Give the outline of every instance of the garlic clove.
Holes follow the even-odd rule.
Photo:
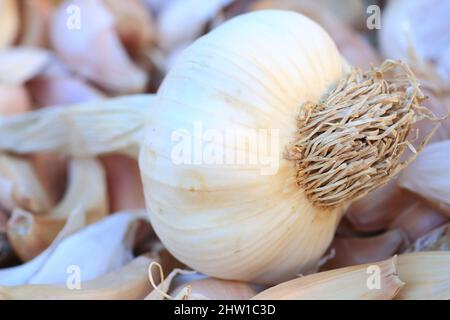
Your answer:
[[[21,14],[21,28],[18,43],[21,46],[48,47],[49,45],[48,33],[49,29],[49,21],[52,13],[58,3],[62,1],[44,0],[23,0],[18,2]]]
[[[404,170],[400,176],[398,183],[400,187],[404,188],[419,195],[443,212],[450,213],[450,140],[443,141],[431,144],[425,147],[423,151],[411,165]]]
[[[110,204],[111,211],[114,212],[132,209],[138,209],[145,208],[145,201],[143,193],[143,188],[141,180],[140,173],[137,161],[127,156],[119,155],[106,155],[101,157],[103,165],[105,166]]]
[[[396,258],[374,263],[342,268],[301,277],[296,279],[285,282],[270,288],[256,295],[253,299],[258,300],[308,300],[312,299],[329,300],[345,300],[349,299],[356,300],[381,300],[392,299],[404,285],[401,278],[397,275]],[[379,290],[370,289],[368,282],[370,275],[368,271],[371,266],[378,267],[381,275]]]
[[[425,235],[416,240],[416,241],[407,251],[415,251],[413,252],[422,251],[450,251],[450,223],[433,230]]]
[[[30,155],[30,160],[41,184],[48,195],[52,204],[53,205],[57,204],[62,198],[64,194],[67,182],[68,160],[66,156],[59,155],[52,153],[38,153]]]
[[[412,48],[416,51],[419,58],[434,65],[444,79],[449,80],[450,74],[445,67],[445,62],[441,65],[442,57],[449,53],[450,43],[447,34],[444,30],[449,30],[450,24],[448,17],[450,13],[450,3],[446,1],[432,0],[428,1],[414,0],[398,0],[389,2],[382,15],[383,26],[380,30],[379,35],[379,40],[381,51],[385,57],[408,60],[408,50]],[[423,23],[417,24],[419,20]]]
[[[201,0],[187,0],[181,1],[172,1],[165,5],[159,15],[157,20],[158,32],[158,45],[167,53],[190,44],[192,42],[201,35],[208,21],[220,12],[221,9],[233,2],[233,0],[211,0],[206,2]]]
[[[188,282],[178,287],[171,291],[170,296],[178,296],[184,288],[189,287],[189,293],[181,299],[185,300],[192,300],[198,298],[216,300],[248,300],[256,295],[256,290],[246,283],[240,281],[224,280],[212,278],[208,278],[204,279],[201,279]]]
[[[410,241],[413,242],[430,231],[448,222],[448,218],[422,202],[418,201],[402,212],[391,224],[389,228],[392,229],[400,229],[404,231]]]
[[[6,299],[19,300],[73,300],[77,299],[88,300],[92,299],[97,300],[122,300],[129,299],[131,300],[144,298],[150,291],[150,284],[148,280],[148,267],[152,261],[158,261],[157,258],[148,256],[140,256],[118,270],[99,277],[92,280],[81,283],[79,290],[70,290],[67,286],[53,285],[25,285],[10,287],[0,287],[0,300]]]
[[[93,159],[73,159],[69,166],[69,182],[64,197],[58,205],[46,214],[40,215],[33,215],[22,210],[15,210],[8,224],[7,234],[12,246],[19,257],[24,261],[28,261],[35,257],[48,247],[67,222],[70,212],[77,208],[83,208],[86,212],[86,220],[87,224],[95,222],[107,215],[108,211],[108,199],[106,187],[105,174],[100,162]]]
[[[39,181],[33,168],[29,160],[27,160],[4,154],[0,154],[0,202],[4,208],[11,212],[16,206],[35,213],[42,213],[50,209],[51,203],[48,197]]]
[[[0,0],[0,30],[2,30],[0,34],[0,49],[11,46],[16,39],[19,28],[19,17],[18,2],[15,0]]]
[[[69,267],[76,266],[80,271],[80,281],[87,281],[116,270],[132,260],[131,246],[137,220],[145,217],[144,212],[140,213],[116,213],[84,228],[63,240],[55,249],[42,267],[32,277],[27,283],[32,284],[61,284],[66,283],[67,277],[67,271]],[[85,248],[88,250],[79,250],[79,248]]]
[[[416,201],[414,195],[398,187],[396,180],[392,180],[386,185],[370,193],[364,197],[351,204],[350,208],[346,211],[346,218],[356,230],[364,232],[376,232],[386,230],[396,217]]]
[[[135,93],[142,92],[145,88],[147,81],[147,75],[132,62],[116,33],[114,17],[100,0],[70,0],[58,7],[52,18],[50,36],[52,45],[58,56],[78,74],[96,83],[105,89],[116,94]],[[66,11],[70,7],[79,9],[78,15],[74,12],[74,26],[67,27],[68,17]]]
[[[11,115],[16,114],[23,113],[31,109],[31,103],[29,95],[27,91],[23,86],[3,84],[0,84],[0,116]]]
[[[446,300],[450,299],[450,252],[420,252],[401,255],[398,258],[398,275],[405,283],[405,285],[394,299],[403,300]]]
[[[409,242],[403,231],[399,229],[390,230],[380,235],[369,237],[335,238],[330,247],[335,253],[321,269],[323,270],[327,270],[354,265],[384,260],[400,252],[400,250]]]
[[[66,224],[50,246],[38,256],[27,263],[17,266],[4,269],[0,269],[0,285],[13,286],[25,284],[32,278],[34,274],[38,272],[46,262],[63,239],[81,229],[86,224],[85,212],[79,208],[78,208],[72,212]]]
[[[75,103],[102,98],[104,95],[101,91],[85,82],[80,77],[72,75],[66,75],[64,76],[40,76],[27,83],[27,87],[36,105],[40,107]]]
[[[33,78],[45,69],[52,62],[53,58],[51,53],[45,50],[31,47],[18,47],[16,48],[12,48],[0,51],[0,83],[12,85],[21,85]]]

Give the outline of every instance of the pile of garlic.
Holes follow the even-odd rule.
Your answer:
[[[438,30],[450,30],[446,17],[450,5],[425,1],[301,0],[127,0],[0,0],[0,153],[0,299],[412,299],[450,299],[450,130],[449,41]],[[427,10],[425,28],[416,29],[410,15]],[[369,19],[380,19],[380,29],[369,29]],[[229,135],[244,132],[245,142]]]

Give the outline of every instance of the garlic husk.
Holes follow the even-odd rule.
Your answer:
[[[114,212],[122,211],[132,209],[141,209],[145,208],[145,202],[138,164],[136,160],[124,155],[108,155],[100,157],[101,159],[106,171],[109,198],[111,211]]]
[[[171,291],[170,296],[177,296],[181,291],[187,287],[189,287],[189,293],[182,297],[183,300],[192,300],[197,298],[215,300],[247,300],[256,295],[256,290],[246,283],[240,281],[224,280],[212,278],[207,278],[205,279],[193,280],[178,287]]]
[[[0,154],[0,202],[4,208],[10,211],[17,207],[37,213],[42,213],[50,209],[51,205],[51,202],[44,190],[29,160],[5,154]]]
[[[385,300],[394,298],[404,285],[403,279],[397,275],[396,258],[391,259],[380,262],[337,269],[298,278],[278,285],[268,289],[256,295],[253,299],[258,300],[310,300],[314,299],[325,300]],[[375,266],[379,268],[381,278],[379,289],[375,290],[370,288],[368,284],[370,275],[369,268]]]
[[[417,157],[417,159],[401,174],[398,182],[399,186],[419,195],[434,205],[440,210],[450,214],[450,140],[443,141],[431,144],[424,148],[423,153]]]
[[[342,15],[351,14],[352,10],[344,10],[342,9],[356,5],[360,6],[358,17],[362,20],[364,11],[359,0],[353,1],[339,1],[337,6],[335,1],[310,1],[288,0],[265,0],[254,3],[251,8],[253,10],[276,9],[292,10],[306,15],[321,25],[330,35],[336,43],[339,50],[342,54],[352,65],[360,67],[364,69],[369,69],[372,64],[378,65],[381,61],[378,54],[368,41],[349,26],[352,19],[342,19]]]
[[[396,219],[389,226],[390,229],[399,229],[403,230],[407,237],[412,242],[434,229],[441,226],[449,221],[448,217],[435,210],[422,201],[417,201],[412,204],[406,209],[398,215]]]
[[[25,285],[9,287],[0,287],[0,300],[6,299],[17,300],[73,300],[77,299],[86,300],[120,300],[129,299],[131,300],[144,298],[150,291],[150,284],[148,278],[148,268],[151,262],[158,258],[147,256],[140,256],[118,270],[99,277],[92,280],[81,283],[79,290],[69,290],[66,286],[58,285]]]
[[[58,6],[52,18],[50,36],[52,45],[58,56],[78,74],[96,83],[112,93],[121,94],[142,92],[145,88],[148,79],[146,74],[131,60],[121,42],[115,28],[115,20],[112,14],[101,0],[69,0]],[[68,19],[67,11],[68,6],[76,6],[81,12],[78,18],[80,25],[78,29],[72,30],[67,27]],[[77,28],[76,21],[74,27]],[[86,54],[89,50],[90,54]]]
[[[29,95],[26,89],[22,86],[4,84],[0,84],[0,116],[11,115],[25,112],[31,110],[31,103]]]
[[[21,210],[14,210],[8,225],[7,234],[10,242],[16,253],[23,261],[27,261],[35,257],[51,244],[66,223],[70,213],[75,209],[81,207],[86,213],[86,223],[91,224],[101,219],[108,214],[108,198],[106,184],[105,174],[100,162],[94,159],[73,159],[69,166],[69,183],[66,189],[66,193],[60,203],[48,213],[39,215],[34,215],[28,212]]]
[[[15,0],[0,0],[0,28],[2,31],[0,34],[0,49],[11,46],[15,40],[17,36],[19,28],[19,18],[18,2]]]
[[[71,214],[66,224],[52,244],[38,256],[27,263],[14,267],[4,269],[0,269],[0,285],[11,286],[26,284],[33,276],[36,273],[44,266],[46,262],[61,242],[63,239],[81,229],[85,224],[85,212],[79,209],[75,209]]]
[[[134,234],[137,220],[141,219],[145,216],[140,213],[116,213],[82,229],[78,232],[68,237],[62,241],[40,269],[27,283],[32,284],[62,284],[66,282],[67,278],[67,271],[69,266],[77,266],[80,271],[80,281],[86,281],[91,280],[97,277],[119,269],[132,260],[132,246],[134,238]],[[90,248],[87,250],[80,250],[80,248]]]
[[[403,287],[395,298],[401,300],[446,300],[450,299],[450,252],[432,252],[422,252],[405,254],[398,257],[398,274],[401,280],[405,282],[405,286]]]
[[[45,108],[33,113],[29,113],[16,117],[6,117],[0,118],[0,130],[4,139],[0,139],[0,149],[6,149],[20,153],[27,153],[49,151],[67,154],[75,156],[83,156],[114,152],[124,153],[136,157],[146,121],[146,115],[155,100],[154,95],[134,95],[112,99],[96,100],[78,104]]]
[[[413,252],[422,251],[450,251],[450,223],[435,229],[423,236],[416,240],[414,244],[410,246],[407,251],[415,251]]]
[[[450,3],[446,1],[433,0],[429,1],[413,0],[399,0],[390,2],[383,12],[382,18],[383,26],[380,30],[379,35],[379,39],[381,50],[385,57],[400,59],[408,59],[408,50],[414,49],[421,60],[433,63],[441,76],[448,80],[450,79],[450,65],[446,57],[449,53],[450,45],[446,30],[450,28],[448,17],[450,13]],[[420,25],[416,21],[421,21]]]
[[[12,85],[20,85],[33,78],[47,67],[51,63],[53,58],[51,53],[45,50],[31,47],[18,47],[2,50],[0,52],[0,83]]]
[[[393,256],[405,248],[408,243],[408,239],[402,230],[397,229],[393,230],[390,230],[380,235],[369,237],[335,238],[330,246],[330,250],[334,250],[334,254],[321,269],[323,270],[327,270],[383,260]]]

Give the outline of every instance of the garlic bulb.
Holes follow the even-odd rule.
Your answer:
[[[378,122],[399,128],[394,139],[405,140],[414,116],[412,111],[393,111],[386,119],[375,109],[353,124],[346,124],[348,132],[355,132],[348,137],[323,124],[337,115],[336,106],[343,106],[348,114],[357,111],[351,108],[370,99],[386,103],[385,108],[397,99],[385,101],[379,90],[390,82],[374,84],[368,91],[375,96],[347,103],[346,94],[361,86],[352,81],[372,78],[367,74],[344,75],[341,57],[331,39],[317,24],[299,14],[283,11],[259,11],[232,19],[197,41],[186,51],[167,75],[157,95],[157,109],[150,124],[141,150],[140,163],[146,198],[152,224],[160,239],[176,258],[196,270],[215,277],[265,283],[274,283],[291,278],[303,270],[313,269],[329,244],[343,211],[349,203],[389,180],[399,167],[391,167],[386,163],[399,163],[399,155],[382,153],[387,145],[391,151],[397,149],[392,141],[384,140],[378,147],[358,145],[354,139],[358,137],[372,141],[388,136],[391,130],[381,131]],[[200,122],[203,132],[211,132],[212,137],[191,136],[191,141],[214,139],[209,146],[226,154],[237,154],[240,147],[231,142],[219,139],[228,130],[267,130],[276,143],[271,145],[272,162],[267,158],[267,149],[250,151],[249,155],[266,161],[243,165],[233,162],[229,165],[198,157],[184,161],[174,148],[173,138],[194,131]],[[412,93],[412,99],[419,103],[420,93],[411,85],[406,96],[404,91],[390,94],[401,99]],[[377,74],[382,76],[395,63],[387,61]],[[307,152],[314,149],[319,152],[307,160]],[[351,140],[346,148],[341,145],[347,139]],[[373,121],[374,127],[362,125]],[[320,100],[327,105],[315,106]],[[334,157],[346,149],[348,153]],[[337,140],[334,151],[330,145]],[[403,80],[410,71],[404,70]],[[306,153],[294,154],[301,149]]]
[[[420,105],[424,98],[409,67],[402,62],[386,61],[378,68],[366,72],[347,66],[331,39],[321,27],[306,17],[293,12],[268,10],[250,13],[231,19],[194,43],[182,54],[166,77],[156,96],[127,97],[109,102],[119,108],[105,113],[104,102],[91,103],[89,113],[86,105],[49,110],[0,120],[0,148],[25,153],[45,149],[63,152],[91,154],[126,150],[133,156],[133,143],[141,146],[139,163],[150,220],[158,236],[174,257],[192,268],[213,277],[261,283],[275,283],[295,277],[299,273],[316,269],[319,261],[332,240],[337,224],[349,204],[386,183],[408,163],[400,160],[410,143],[408,138],[413,122],[432,115]],[[155,106],[144,113],[127,107],[145,104]],[[50,120],[52,129],[41,130]],[[55,124],[70,122],[71,128]]]
[[[450,2],[446,1],[434,0],[425,1],[419,0],[392,0],[383,12],[382,23],[382,27],[379,34],[379,39],[381,50],[385,57],[401,59],[407,59],[411,48],[422,60],[434,65],[442,77],[448,80],[450,79],[450,40],[447,33],[450,29],[450,22],[448,18],[450,11]]]

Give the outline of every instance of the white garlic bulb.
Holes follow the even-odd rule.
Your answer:
[[[197,41],[183,54],[165,79],[157,95],[159,108],[149,126],[140,157],[140,164],[147,202],[152,224],[159,237],[176,258],[202,273],[221,278],[267,283],[275,283],[293,277],[297,274],[314,268],[330,242],[346,204],[344,200],[335,206],[318,205],[308,199],[305,190],[298,186],[296,164],[286,158],[286,149],[295,139],[298,124],[296,120],[306,102],[317,103],[343,75],[343,61],[333,42],[320,26],[307,18],[295,13],[284,11],[262,11],[241,16],[231,20]],[[230,129],[257,131],[261,129],[272,133],[268,160],[266,150],[255,148],[248,153],[259,161],[253,165],[219,165],[207,157],[208,150],[194,155],[199,140],[210,139],[209,147],[221,149],[223,158],[241,151],[233,142],[216,136]],[[174,140],[184,133],[190,135],[192,154],[174,151]],[[206,136],[209,129],[216,132],[209,137],[196,136],[195,131],[201,126]]]

